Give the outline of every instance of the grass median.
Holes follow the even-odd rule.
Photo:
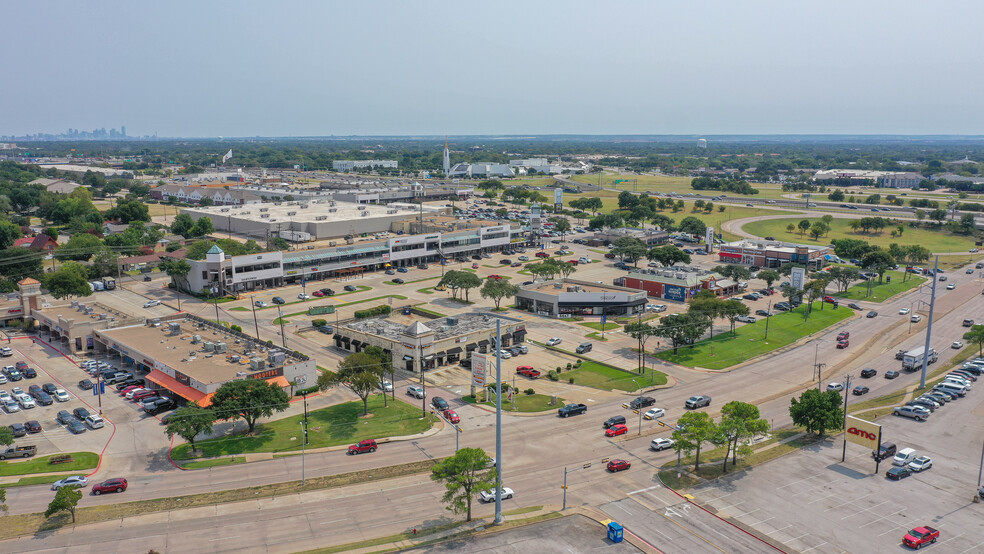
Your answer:
[[[619,390],[630,392],[651,386],[663,385],[667,383],[667,374],[646,367],[645,373],[632,372],[596,362],[584,360],[580,367],[564,371],[559,374],[560,381],[568,381],[573,377],[575,385],[586,386],[603,390]]]
[[[348,444],[361,440],[410,435],[427,431],[436,420],[432,415],[422,420],[420,408],[398,400],[388,400],[388,407],[383,407],[384,402],[381,394],[375,394],[368,399],[370,417],[362,417],[363,405],[361,401],[348,402],[309,412],[309,443],[307,447],[311,449]],[[194,453],[187,443],[172,449],[172,458],[176,460],[189,460],[198,457],[215,457],[251,453],[295,451],[301,449],[300,440],[302,414],[257,425],[254,435],[233,435],[195,442],[197,448]]]
[[[872,280],[870,293],[867,282],[859,283],[848,288],[847,291],[834,294],[835,297],[851,300],[862,300],[872,302],[883,302],[903,292],[916,288],[928,280],[925,278],[913,275],[903,281],[904,273],[899,271],[887,271],[884,277],[890,277],[891,281],[885,281],[880,283],[876,280]]]
[[[854,315],[854,311],[843,306],[835,310],[829,304],[821,311],[821,302],[814,302],[814,308],[808,319],[804,322],[803,313],[806,303],[789,312],[780,313],[769,318],[769,338],[765,341],[764,336],[767,321],[764,317],[755,322],[738,327],[734,336],[730,331],[696,343],[693,347],[685,346],[680,347],[676,355],[671,348],[659,353],[655,356],[666,361],[690,367],[698,367],[708,369],[724,369],[789,345],[802,338],[814,334]]]
[[[502,402],[503,410],[530,413],[543,412],[556,409],[565,404],[564,399],[558,398],[557,403],[552,405],[550,404],[552,397],[548,395],[540,394],[528,395],[520,391],[519,393],[514,395],[514,400],[509,399],[505,392]],[[495,407],[495,401],[478,402],[473,396],[465,396],[461,399],[468,404],[481,404],[486,406]],[[515,409],[512,407],[515,399]]]
[[[52,464],[50,460],[55,456],[64,456],[65,454],[37,457],[22,461],[11,462],[7,461],[0,462],[0,476],[7,476],[89,470],[97,467],[99,460],[99,455],[91,452],[75,452],[66,454],[74,458],[72,462]]]
[[[896,228],[895,224],[877,232],[852,231],[850,227],[851,218],[835,218],[830,224],[830,232],[819,239],[813,239],[807,234],[801,233],[797,226],[802,219],[812,223],[820,221],[819,217],[794,217],[749,222],[742,226],[743,231],[759,236],[773,236],[778,239],[796,243],[826,245],[833,239],[853,238],[861,240],[887,249],[890,243],[909,244],[918,244],[925,247],[931,252],[965,252],[974,246],[974,240],[972,236],[958,235],[946,231],[927,228],[912,228],[903,223],[903,234],[900,238],[891,234]],[[794,231],[786,230],[789,224],[794,224]],[[859,213],[857,220],[868,216],[865,214]]]

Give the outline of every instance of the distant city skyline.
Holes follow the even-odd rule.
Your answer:
[[[764,0],[740,5],[722,0],[671,4],[634,0],[614,4],[580,1],[466,3],[436,0],[421,4],[382,0],[370,3],[297,2],[286,6],[257,0],[136,4],[115,0],[95,3],[51,2],[6,4],[0,28],[8,45],[7,72],[19,78],[7,87],[0,109],[0,136],[59,134],[68,130],[126,126],[130,136],[207,137],[522,135],[736,135],[753,134],[976,135],[984,132],[984,104],[978,99],[984,75],[976,23],[984,19],[984,4],[951,0],[929,3],[913,0],[853,2],[842,0],[810,3]]]

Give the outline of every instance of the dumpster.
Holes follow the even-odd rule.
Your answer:
[[[609,522],[608,525],[608,539],[615,543],[622,542],[623,538],[623,527],[619,524],[615,522]]]
[[[402,308],[402,314],[405,315],[411,315],[412,311],[412,308],[410,307],[406,307]]]

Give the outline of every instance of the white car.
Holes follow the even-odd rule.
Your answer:
[[[2,403],[12,399],[9,393],[5,390],[0,389],[0,403]]]
[[[13,399],[11,398],[3,402],[4,410],[8,413],[14,413],[20,411],[20,407],[18,403]]]
[[[911,316],[910,321],[913,323],[917,323],[921,321],[921,316],[917,314],[915,314]]]
[[[496,489],[492,489],[480,492],[481,499],[485,502],[494,502],[496,494]],[[502,492],[502,499],[507,499],[512,498],[514,493],[513,490],[507,487],[503,487]]]
[[[380,384],[380,388],[384,391],[387,392],[392,392],[393,390],[393,385],[390,381],[386,380],[382,380]]]
[[[520,256],[518,258],[519,261],[529,261],[530,258],[528,256],[524,255]]]
[[[92,414],[86,417],[85,422],[90,428],[95,429],[104,428],[104,420],[100,416]]]
[[[562,339],[558,337],[552,337],[547,340],[546,343],[547,346],[555,346],[561,343]]]
[[[947,291],[948,290],[954,290],[955,288],[955,284],[951,283],[946,286]]]
[[[909,308],[902,308],[899,310],[899,314],[901,315],[905,315],[909,314],[910,310]]]
[[[661,451],[667,449],[672,448],[675,443],[674,439],[662,438],[655,438],[651,443],[651,449],[655,451]]]
[[[951,344],[951,348],[955,349],[959,349],[963,348],[964,344],[963,342],[959,341],[955,341]]]
[[[144,308],[148,308],[158,306],[162,304],[159,300],[150,300],[143,305]]]
[[[588,264],[592,263],[592,259],[585,257],[581,257],[577,260],[579,264]]]
[[[1,373],[0,374],[0,384],[6,384],[8,381],[7,377]]]
[[[88,481],[87,477],[83,476],[72,476],[59,480],[52,484],[51,490],[58,490],[64,487],[84,487],[87,485]]]
[[[36,407],[36,403],[32,397],[26,394],[21,394],[17,396],[17,400],[20,405],[22,409],[31,409]]]
[[[662,418],[665,414],[665,410],[661,408],[652,408],[643,415],[644,419],[650,420],[655,419]]]
[[[63,389],[57,389],[53,395],[56,401],[61,402],[66,402],[70,400],[69,394]]]
[[[843,391],[845,386],[841,383],[837,382],[831,382],[833,383],[829,383],[827,387],[827,391]]]
[[[499,354],[502,360],[503,359],[508,359],[512,357],[511,353],[509,351],[503,350],[499,350]]]
[[[139,392],[145,391],[149,390],[148,389],[141,387],[138,388],[126,393],[125,397],[129,400],[133,400],[133,395]]]
[[[307,294],[303,293],[299,293],[297,296],[298,299],[302,300],[306,300],[311,298],[311,296]]]
[[[920,456],[915,459],[906,466],[911,470],[915,472],[920,472],[931,468],[933,464],[932,459],[927,456]]]

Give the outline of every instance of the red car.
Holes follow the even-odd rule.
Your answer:
[[[536,257],[543,258],[548,258],[549,256],[549,254],[545,252],[541,251],[535,254]]]
[[[319,290],[312,292],[312,294],[313,296],[318,297],[324,297],[325,295],[325,293]]]
[[[502,276],[497,274],[493,274],[486,277],[489,279],[497,280],[501,280],[502,278]]]
[[[22,371],[26,369],[27,369],[28,365],[25,361],[19,361],[15,363],[15,367],[18,371]]]
[[[477,269],[479,268],[479,264],[477,263],[472,263],[472,269]]]
[[[377,448],[377,444],[375,440],[369,439],[365,440],[361,440],[358,444],[349,446],[348,451],[349,454],[358,454],[368,452],[375,452]]]
[[[939,539],[940,532],[934,528],[926,526],[921,526],[910,530],[902,539],[903,544],[912,548],[918,549],[927,544],[934,543]]]
[[[824,302],[831,303],[835,303],[836,301],[833,297],[829,296],[824,296],[823,301]]]
[[[606,253],[605,252],[604,257],[607,259],[615,259],[616,257],[616,255],[610,252]]]
[[[839,333],[836,338],[837,341],[841,341],[848,340],[850,336],[850,332],[845,331],[840,333]]]
[[[608,471],[615,472],[626,470],[631,467],[631,463],[628,461],[620,459],[612,459],[607,465]]]
[[[536,370],[531,366],[517,366],[517,373],[521,375],[525,376],[531,379],[535,379],[539,377],[542,373]]]
[[[605,431],[605,437],[612,437],[628,433],[628,427],[624,424],[617,424],[612,426]]]
[[[839,349],[843,349],[848,347],[849,345],[849,341],[847,340],[841,340],[837,342],[837,348]]]
[[[138,402],[144,400],[148,398],[157,396],[157,392],[150,390],[146,390],[137,393],[133,395],[133,401]]]
[[[454,424],[460,423],[460,418],[454,410],[447,409],[443,413],[444,417],[449,421]]]
[[[140,385],[131,385],[121,390],[120,393],[121,396],[125,396],[128,393],[137,389],[142,388]]]
[[[104,493],[116,492],[119,493],[124,492],[128,486],[127,480],[124,478],[113,478],[92,486],[92,494],[97,495]]]

